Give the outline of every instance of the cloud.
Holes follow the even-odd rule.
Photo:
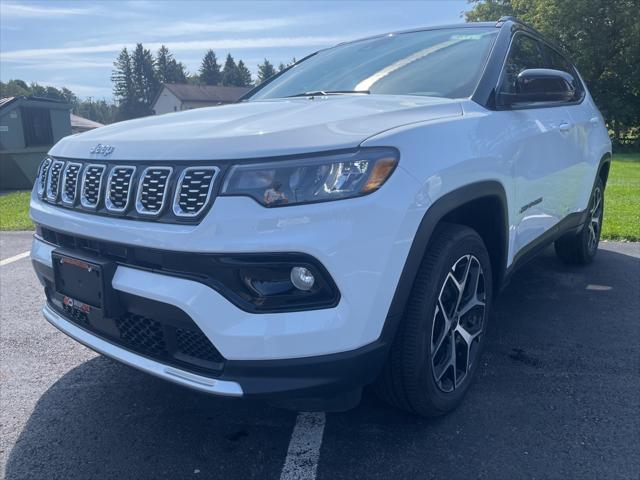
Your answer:
[[[227,50],[242,49],[258,49],[263,48],[329,46],[343,41],[345,37],[331,36],[302,36],[296,37],[247,38],[242,39],[221,39],[144,43],[145,48],[156,50],[164,43],[173,52],[198,50],[203,51],[209,49]],[[38,60],[45,61],[51,61],[53,57],[60,56],[106,53],[117,53],[124,47],[132,48],[136,42],[125,42],[100,45],[57,48],[27,49],[2,52],[1,57],[3,62],[25,62]]]
[[[281,28],[300,23],[302,19],[294,17],[283,17],[279,18],[252,19],[240,20],[231,20],[223,18],[211,18],[205,21],[180,21],[161,26],[152,27],[144,30],[146,35],[159,35],[164,37],[171,36],[177,36],[192,35],[204,33],[227,32],[242,32],[266,30],[270,29]]]
[[[0,14],[5,18],[12,17],[16,18],[55,17],[73,15],[87,15],[95,13],[95,8],[65,8],[44,6],[46,4],[19,4],[2,2],[0,5]]]
[[[49,62],[44,62],[40,61],[23,64],[17,67],[18,69],[37,70],[61,70],[94,68],[102,68],[109,69],[113,68],[113,61],[100,61],[77,59],[79,60],[64,58],[56,58]]]

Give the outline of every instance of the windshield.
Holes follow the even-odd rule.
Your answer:
[[[318,52],[284,72],[252,95],[249,100],[257,100],[295,96],[310,92],[321,94],[325,92],[415,95],[457,98],[470,96],[478,82],[486,59],[497,34],[497,28],[477,28],[442,29],[394,34],[344,44]]]

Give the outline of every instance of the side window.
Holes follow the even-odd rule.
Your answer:
[[[544,45],[543,47],[549,63],[549,68],[562,71],[574,75],[572,66],[564,57],[554,50],[548,46]]]
[[[500,91],[507,93],[515,93],[515,87],[517,75],[525,69],[542,68],[546,67],[543,55],[541,51],[539,42],[528,36],[520,34],[514,37],[509,54],[505,63]]]
[[[574,99],[575,100],[579,99],[584,91],[581,83],[575,69],[567,59],[555,50],[546,45],[543,46],[545,55],[547,58],[548,68],[565,72],[570,74],[574,80],[574,86],[576,89],[576,95]]]

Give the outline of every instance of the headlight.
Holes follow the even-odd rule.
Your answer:
[[[310,157],[300,159],[236,165],[229,170],[222,188],[221,195],[235,195],[250,196],[263,205],[270,207],[327,201],[355,197],[369,194],[381,187],[396,167],[399,156],[397,150],[389,148],[371,148],[349,153]]]

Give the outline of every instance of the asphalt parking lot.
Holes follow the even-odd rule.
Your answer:
[[[593,265],[583,268],[563,266],[550,250],[517,273],[496,304],[489,331],[487,348],[478,378],[461,407],[446,418],[434,420],[419,419],[386,406],[367,392],[360,407],[345,413],[306,417],[254,402],[211,397],[165,383],[93,353],[55,330],[39,315],[44,296],[27,257],[0,265],[0,461],[6,479],[154,479],[241,478],[272,479],[301,477],[325,479],[485,478],[490,479],[547,478],[569,479],[640,478],[640,244],[604,243]],[[6,260],[29,249],[30,233],[1,234],[0,260]]]

